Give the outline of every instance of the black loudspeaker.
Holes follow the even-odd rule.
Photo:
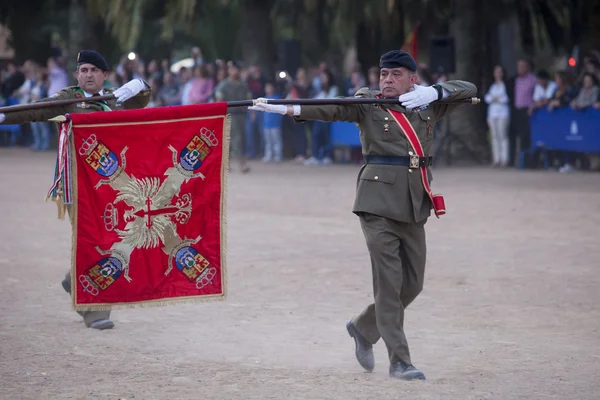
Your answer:
[[[278,69],[285,71],[295,77],[296,70],[301,67],[301,48],[300,41],[291,39],[289,40],[283,40],[279,42],[278,51]]]
[[[443,73],[448,74],[455,73],[456,66],[455,65],[455,52],[454,39],[451,37],[436,37],[431,39],[430,46],[430,71],[433,73]]]

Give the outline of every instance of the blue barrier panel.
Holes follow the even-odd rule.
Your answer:
[[[355,123],[345,122],[331,122],[331,128],[330,132],[331,144],[334,146],[361,146],[359,132],[359,130]]]
[[[535,112],[530,119],[531,130],[532,148],[542,147],[549,150],[555,150],[596,153],[600,152],[600,110],[590,109],[583,111],[576,111],[569,108],[562,108],[560,109],[554,109],[551,113],[546,109],[542,109]]]
[[[0,132],[11,132],[11,133],[15,132],[19,133],[20,131],[20,125],[4,125],[0,124]]]
[[[16,138],[16,136],[20,135],[21,129],[21,125],[17,124],[11,125],[6,125],[0,124],[0,132],[8,132],[12,134],[13,138]],[[11,96],[8,99],[6,106],[9,106],[18,105],[19,103],[17,99]]]

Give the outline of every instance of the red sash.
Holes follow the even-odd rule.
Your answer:
[[[405,114],[388,109],[387,110],[398,124],[418,157],[425,157],[422,146],[414,129]],[[446,213],[445,205],[443,197],[441,194],[432,194],[432,193],[427,176],[427,171],[425,165],[419,168],[421,173],[422,183],[424,188],[432,202],[436,217],[438,218]]]

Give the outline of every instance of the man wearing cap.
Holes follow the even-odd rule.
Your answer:
[[[47,108],[11,112],[4,114],[0,113],[0,123],[7,124],[23,124],[29,122],[46,121],[59,115],[70,113],[80,113],[129,109],[144,108],[149,102],[151,89],[147,83],[139,79],[134,79],[115,90],[103,88],[104,82],[108,77],[109,69],[107,62],[98,52],[83,49],[78,55],[76,75],[78,86],[72,86],[64,88],[52,97],[40,100],[40,102],[66,99],[83,98],[113,94],[115,99],[100,101],[84,102]],[[110,329],[115,325],[110,319],[110,311],[94,311],[90,312],[79,312],[87,327],[97,329]],[[63,289],[71,294],[70,270],[62,282]],[[70,206],[66,207],[70,214]]]
[[[247,83],[240,78],[240,66],[234,61],[229,61],[227,65],[228,69],[228,77],[221,82],[215,89],[215,96],[218,101],[234,101],[249,100],[253,98],[249,87]],[[231,117],[231,128],[230,126],[231,146],[230,151],[233,156],[239,163],[241,172],[246,173],[250,171],[246,161],[244,144],[245,122],[245,110],[241,107],[233,107],[228,110]]]
[[[21,124],[29,122],[47,121],[54,117],[68,113],[78,113],[143,108],[148,104],[150,97],[150,88],[148,84],[140,79],[134,79],[115,90],[102,88],[109,73],[109,67],[103,56],[92,50],[83,50],[78,54],[76,76],[79,85],[66,87],[51,97],[39,100],[39,102],[80,98],[86,98],[114,94],[116,99],[93,102],[77,103],[49,108],[10,112],[5,114],[0,113],[0,123],[7,124]]]
[[[478,92],[474,84],[463,81],[449,81],[428,87],[417,85],[416,63],[412,56],[402,51],[394,50],[381,56],[379,91],[362,88],[354,95],[361,98],[385,98],[398,99],[398,104],[358,104],[314,106],[257,104],[249,109],[291,115],[297,120],[347,121],[358,124],[365,163],[360,169],[357,181],[357,190],[353,211],[359,218],[370,256],[373,279],[374,303],[369,305],[346,325],[348,332],[355,342],[355,355],[360,365],[369,372],[375,367],[372,346],[382,337],[386,345],[390,362],[389,373],[391,377],[408,380],[425,379],[425,375],[413,366],[403,326],[404,310],[422,291],[426,258],[426,240],[424,226],[433,208],[437,216],[445,213],[442,197],[431,194],[431,157],[427,156],[432,142],[434,126],[440,119],[461,105],[447,101],[472,98]]]

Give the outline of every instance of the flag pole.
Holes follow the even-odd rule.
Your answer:
[[[387,104],[398,105],[399,103],[398,98],[390,98],[388,99],[382,98],[345,97],[347,98],[336,98],[304,99],[260,99],[237,101],[228,102],[228,107],[236,107],[251,106],[262,103],[277,105],[336,105],[359,104]],[[470,104],[475,105],[481,102],[480,98],[474,97],[457,100],[448,100],[442,102],[445,104]]]
[[[390,99],[376,98],[348,97],[346,98],[308,99],[257,99],[227,102],[227,107],[246,107],[255,105],[259,103],[263,103],[277,105],[338,105],[361,104],[399,104],[398,99],[394,98]],[[84,98],[57,100],[45,100],[32,103],[0,107],[0,113],[6,113],[20,111],[49,108],[79,103],[93,102],[105,100],[113,100],[116,96],[110,95],[96,96],[92,98]],[[476,105],[482,101],[476,97],[472,97],[467,99],[442,101],[445,104],[453,104],[460,103]]]

